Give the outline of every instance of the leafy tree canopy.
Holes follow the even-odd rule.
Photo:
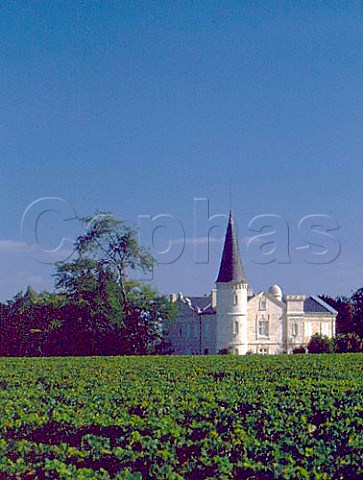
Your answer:
[[[77,237],[75,244],[76,251],[80,258],[91,258],[107,269],[112,270],[115,274],[116,280],[120,287],[120,291],[124,308],[126,310],[128,306],[125,281],[128,270],[140,270],[144,272],[150,271],[153,267],[154,259],[146,249],[139,244],[137,237],[137,231],[128,225],[123,220],[118,219],[109,212],[96,211],[95,215],[81,218],[80,220],[86,229],[85,233]]]

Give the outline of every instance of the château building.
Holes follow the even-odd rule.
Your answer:
[[[284,294],[278,285],[273,285],[267,290],[254,294],[249,287],[242,263],[231,211],[229,218],[221,261],[215,289],[206,297],[191,297],[172,294],[171,299],[178,306],[178,316],[169,328],[168,337],[175,354],[212,354],[228,351],[237,355],[249,353],[268,354],[291,353],[294,348],[302,345],[306,346],[313,334],[317,333],[331,337],[335,336],[336,311],[319,297],[300,294]]]

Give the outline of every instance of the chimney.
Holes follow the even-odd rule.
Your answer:
[[[170,294],[170,301],[171,303],[175,303],[177,299],[177,295],[175,293],[171,293],[173,294]]]

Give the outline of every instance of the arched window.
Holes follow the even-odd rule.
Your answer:
[[[239,324],[238,320],[234,320],[233,325],[233,331],[234,335],[237,335],[239,332]]]
[[[238,296],[236,293],[234,296],[234,305],[237,305],[238,303]]]

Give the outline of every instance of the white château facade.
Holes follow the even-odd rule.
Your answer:
[[[168,329],[168,337],[175,354],[214,354],[224,350],[239,355],[249,353],[268,354],[291,353],[294,348],[302,345],[306,346],[313,334],[318,333],[331,337],[335,336],[336,311],[318,297],[312,296],[283,294],[279,285],[272,285],[268,290],[254,294],[249,288],[244,272],[240,255],[231,212],[229,218],[223,251],[216,287],[208,297],[185,297],[180,293],[171,295],[171,299],[178,306],[178,316]]]

